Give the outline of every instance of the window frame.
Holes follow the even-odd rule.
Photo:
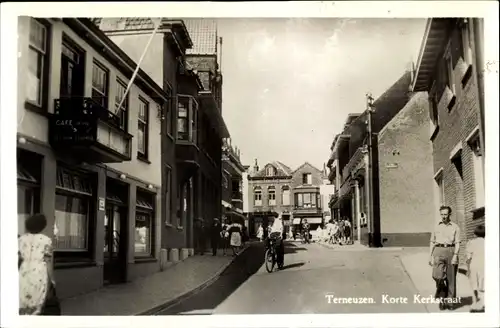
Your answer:
[[[176,113],[177,131],[176,140],[183,142],[188,142],[197,145],[198,135],[197,131],[198,127],[198,113],[199,105],[197,101],[193,96],[185,94],[178,94],[176,107],[177,109]],[[184,123],[187,131],[182,132],[182,136],[179,129],[181,119]],[[181,103],[186,110],[186,117],[180,117],[180,113]],[[185,138],[181,137],[185,135]]]
[[[289,206],[290,204],[290,198],[291,190],[289,186],[283,186],[281,192],[281,202],[283,206]],[[288,197],[285,198],[285,192],[287,191],[288,193]],[[285,199],[287,200],[287,203],[285,203]]]
[[[268,202],[269,206],[275,206],[277,205],[276,196],[276,189],[274,186],[270,186],[269,188],[268,186]],[[272,201],[274,202],[271,202]]]
[[[115,91],[114,114],[120,118],[120,127],[126,132],[128,132],[128,119],[129,115],[130,95],[129,91],[125,96],[125,100],[122,104],[122,108],[117,108],[121,101],[117,99],[119,92],[118,92],[120,87],[123,87],[125,93],[126,92],[128,83],[126,83],[120,78],[116,76],[115,83],[116,87]]]
[[[50,89],[50,81],[49,81],[51,62],[51,51],[52,39],[51,35],[52,31],[52,26],[49,21],[40,18],[30,17],[28,33],[32,32],[31,31],[33,21],[34,22],[40,25],[44,28],[45,34],[44,42],[45,48],[44,50],[36,48],[38,47],[32,44],[28,34],[28,52],[33,51],[42,56],[41,61],[40,85],[39,92],[40,102],[38,103],[28,98],[28,94],[25,94],[25,99],[24,103],[26,109],[43,114],[48,112],[48,97]],[[29,57],[28,59],[28,66],[29,64]]]
[[[254,202],[254,206],[262,206],[263,202],[263,193],[261,188],[259,187],[255,187],[254,190],[254,198],[253,196]],[[260,203],[257,203],[258,202]]]
[[[151,203],[152,209],[149,209],[137,206],[137,200],[136,203],[136,212],[134,220],[134,233],[137,226],[137,215],[146,215],[149,219],[149,234],[150,232],[149,241],[150,246],[149,252],[137,252],[135,248],[135,242],[134,245],[134,258],[151,258],[155,256],[156,228],[155,222],[156,204],[156,194],[145,191],[138,187],[136,191],[136,196],[138,200],[142,198],[148,199]]]
[[[108,111],[109,105],[109,90],[110,76],[110,72],[108,68],[103,64],[98,61],[98,60],[94,58],[93,60],[93,64],[92,68],[93,68],[92,80],[92,84],[91,88],[93,93],[94,91],[100,94],[104,100],[104,106],[102,103],[96,102],[99,104]],[[105,78],[104,85],[105,89],[103,94],[100,89],[97,89],[94,85],[94,68],[95,66],[98,70],[99,69],[105,73]],[[95,102],[93,94],[92,93],[92,98]]]
[[[136,139],[138,140],[137,147],[137,158],[148,161],[149,155],[149,140],[150,118],[150,104],[147,100],[140,96],[139,96],[138,100],[139,104],[137,128],[139,132],[143,127],[143,133],[144,151],[139,150],[139,138]],[[144,116],[142,119],[140,114],[141,112],[141,105],[144,105]]]
[[[473,166],[474,189],[475,209],[485,208],[485,186],[483,161],[482,157],[484,153],[484,148],[482,147],[479,132],[479,127],[476,127],[471,134],[467,137],[466,141],[469,148],[471,152],[471,159]],[[477,177],[479,173],[480,177]],[[482,197],[478,197],[479,194]]]

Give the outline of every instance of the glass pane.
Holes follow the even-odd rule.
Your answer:
[[[94,64],[93,69],[92,82],[93,88],[99,90],[102,94],[106,94],[106,80],[107,72],[102,69],[98,65]]]
[[[145,151],[145,146],[144,129],[144,125],[140,123],[139,122],[138,133],[138,151],[142,153],[146,152]]]
[[[309,196],[312,196],[308,193],[307,193],[303,195],[304,199],[304,204],[310,204],[311,202],[311,197]]]
[[[145,253],[149,254],[151,251],[151,223],[150,216],[147,214],[138,213],[140,214],[136,214],[135,229],[135,253]]]
[[[147,106],[144,102],[140,101],[139,110],[139,116],[137,117],[143,121],[147,121],[146,106]]]
[[[83,250],[87,249],[87,237],[88,201],[85,199],[69,196],[61,195],[56,195],[55,214],[55,225],[54,230],[55,248],[61,250]]]
[[[183,118],[187,118],[187,108],[181,103],[179,103],[179,113],[178,117]]]
[[[43,56],[38,52],[30,47],[28,54],[28,65],[26,93],[28,100],[32,101],[36,104],[41,104],[41,82],[43,67]]]
[[[45,51],[46,43],[45,45],[46,35],[46,29],[41,23],[34,19],[31,19],[30,26],[30,33],[29,38],[30,44],[34,46],[43,51]]]

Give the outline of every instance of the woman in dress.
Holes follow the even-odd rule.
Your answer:
[[[46,217],[41,214],[37,214],[30,217],[25,221],[26,233],[22,235],[18,238],[19,274],[19,313],[22,315],[41,315],[48,295],[49,289],[55,285],[53,277],[52,264],[53,249],[52,248],[52,239],[41,233],[47,225]]]
[[[242,240],[241,235],[242,229],[240,224],[236,222],[234,222],[230,227],[229,231],[230,233],[230,244],[232,248],[233,252],[233,256],[236,256],[238,253],[242,243]]]

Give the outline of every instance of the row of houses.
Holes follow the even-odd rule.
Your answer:
[[[196,218],[210,224],[212,219],[221,217],[223,140],[230,136],[222,116],[222,74],[220,68],[220,44],[214,20],[174,20],[164,18],[157,22],[147,18],[100,19],[20,17],[18,27],[18,127],[17,132],[18,234],[23,234],[25,218],[39,211],[47,216],[48,224],[43,232],[54,240],[55,276],[61,298],[65,298],[97,289],[107,284],[123,283],[158,271],[193,254],[197,231],[193,227]],[[140,69],[133,75],[143,53]]]
[[[301,219],[307,219],[313,230],[323,223],[325,205],[321,187],[326,183],[326,170],[321,170],[306,162],[293,171],[289,166],[277,161],[267,163],[261,170],[256,159],[253,169],[248,171],[247,200],[249,205],[247,209],[250,235],[254,236],[260,224],[267,226],[269,218],[278,213],[282,213],[287,232],[290,226],[301,224]]]
[[[330,183],[334,185],[335,191],[330,200],[329,206],[334,217],[347,216],[353,219],[354,237],[359,243],[375,247],[388,246],[428,246],[430,234],[436,222],[441,204],[452,207],[452,219],[461,229],[463,242],[471,238],[475,227],[484,223],[484,134],[483,100],[482,77],[479,71],[481,52],[480,20],[470,19],[428,19],[417,65],[408,71],[382,95],[377,100],[368,99],[366,111],[348,115],[343,131],[334,137],[328,162]]]

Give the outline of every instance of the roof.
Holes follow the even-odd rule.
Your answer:
[[[251,176],[254,177],[265,177],[266,175],[265,169],[268,165],[272,165],[273,166],[277,169],[277,174],[274,176],[290,176],[292,173],[292,169],[286,165],[278,161],[273,161],[269,163],[268,163],[260,170]]]
[[[193,47],[187,50],[186,54],[207,55],[213,55],[217,54],[217,23],[215,19],[200,18],[198,19],[183,19],[189,34],[193,42]]]
[[[98,18],[91,18],[89,19],[100,29],[106,33],[125,31],[145,31],[154,29],[153,19],[161,19],[160,29],[163,27],[171,28],[176,34],[179,32],[185,47],[188,49],[192,47],[193,43],[184,22],[179,19],[160,18],[138,17],[129,18],[131,17],[105,18],[100,17]]]
[[[296,169],[292,172],[292,174],[296,172],[300,169],[307,165],[316,170],[319,172],[322,172],[322,170],[320,170],[308,162],[307,161],[301,165]]]
[[[435,66],[441,52],[445,44],[444,43],[449,34],[450,27],[456,22],[457,18],[430,18],[427,22],[421,45],[416,67],[415,77],[413,82],[412,89],[414,92],[423,91],[428,91],[430,80],[434,71]]]

